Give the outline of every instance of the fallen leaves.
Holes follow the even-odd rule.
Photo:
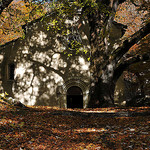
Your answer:
[[[44,150],[59,149],[65,150],[67,149],[72,150],[76,149],[80,150],[95,150],[116,149],[114,150],[127,149],[139,150],[142,149],[149,149],[149,128],[150,118],[149,116],[125,117],[116,117],[110,118],[94,116],[85,116],[79,115],[75,116],[71,115],[71,112],[88,113],[93,111],[100,112],[112,112],[133,111],[142,112],[150,110],[148,107],[138,108],[125,108],[121,109],[117,108],[87,109],[76,109],[72,110],[47,107],[32,107],[15,111],[4,110],[0,112],[0,149],[9,149],[18,150],[23,149]],[[70,112],[66,115],[62,115],[66,112]]]

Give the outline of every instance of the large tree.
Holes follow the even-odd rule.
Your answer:
[[[111,30],[113,25],[117,28],[123,30],[124,26],[120,24],[114,24],[113,19],[115,18],[111,15],[113,14],[102,13],[101,10],[103,9],[98,8],[96,12],[93,13],[88,15],[88,19],[90,24],[90,30],[91,38],[90,38],[92,54],[92,59],[91,61],[94,78],[93,83],[93,90],[91,94],[91,99],[89,103],[89,107],[111,106],[115,105],[114,104],[114,92],[116,83],[118,79],[125,69],[130,65],[136,62],[140,61],[145,58],[143,57],[139,57],[138,55],[128,58],[127,55],[128,52],[131,47],[147,35],[149,34],[150,23],[145,24],[141,29],[131,36],[127,38],[123,39],[121,39],[122,35],[116,39],[117,37],[113,35],[115,34],[119,34],[114,32],[111,34]],[[101,1],[104,5],[110,9],[111,13],[116,11],[117,8],[120,3],[125,2],[122,0],[116,0],[112,1]]]

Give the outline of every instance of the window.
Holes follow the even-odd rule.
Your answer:
[[[71,49],[75,49],[80,47],[81,45],[81,39],[79,34],[69,34],[68,37],[68,47]]]
[[[82,43],[82,39],[80,34],[77,28],[72,26],[69,28],[68,29],[70,33],[68,35],[67,33],[66,41],[67,39],[68,48],[71,50],[76,49],[81,47]]]
[[[14,77],[15,65],[14,63],[10,63],[9,65],[8,63],[8,80],[14,80]]]

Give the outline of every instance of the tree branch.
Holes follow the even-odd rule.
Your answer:
[[[133,1],[135,0],[131,0],[131,3],[135,5],[136,7],[139,6],[141,6],[137,4]]]
[[[47,66],[40,62],[35,60],[31,59],[29,55],[29,60],[35,64],[39,66],[40,66],[44,67],[48,72],[50,70],[57,74],[63,78],[64,78],[63,72],[62,74],[60,71],[53,68],[49,66]]]
[[[0,15],[2,13],[4,9],[8,7],[8,5],[14,0],[1,0],[0,3]]]
[[[126,52],[128,52],[131,47],[138,42],[143,38],[150,33],[150,23],[147,24],[142,28],[130,37],[128,39],[124,40],[122,44],[120,44],[118,48],[113,52],[114,60],[115,58],[116,63],[121,59]]]
[[[142,61],[146,61],[150,59],[150,56],[147,54],[145,54],[141,56],[139,55],[132,57],[130,57],[122,61],[123,62],[119,64],[114,71],[114,80],[117,80],[121,75],[125,69],[126,69],[131,65],[135,63],[141,62]]]

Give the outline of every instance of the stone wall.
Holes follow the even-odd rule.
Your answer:
[[[83,93],[83,108],[87,107],[88,99],[89,99],[88,92],[90,84],[90,75],[89,66],[90,64],[87,59],[89,57],[89,53],[87,55],[83,52],[69,56],[63,52],[66,44],[58,33],[54,33],[46,28],[44,24],[40,20],[39,22],[35,22],[25,27],[26,33],[25,39],[19,39],[10,43],[3,47],[4,52],[3,59],[1,63],[2,75],[2,84],[3,90],[7,92],[11,96],[19,100],[24,104],[29,105],[46,105],[60,107],[67,107],[66,102],[67,104],[66,94],[67,90],[72,86],[76,86],[80,87]],[[80,27],[80,29],[77,28],[79,20],[76,21],[78,22],[74,22],[76,30],[74,31],[80,33],[82,40],[83,45],[83,49],[90,52],[90,48],[88,40],[88,26],[84,21]],[[9,79],[9,67],[8,67],[10,63],[15,65],[14,81]]]

